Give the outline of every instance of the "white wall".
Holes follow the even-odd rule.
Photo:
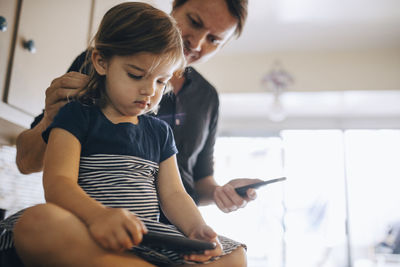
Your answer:
[[[207,62],[196,66],[198,70],[214,84],[220,93],[231,93],[260,92],[264,90],[260,83],[263,76],[271,70],[275,61],[279,61],[285,70],[289,72],[295,79],[294,83],[289,89],[294,91],[367,90],[400,90],[400,47],[391,49],[379,50],[358,51],[308,52],[282,52],[258,54],[239,54],[219,55]]]
[[[246,136],[263,136],[273,134],[282,129],[330,129],[334,128],[343,129],[361,129],[400,128],[400,47],[391,49],[348,51],[336,51],[324,52],[320,51],[284,52],[257,54],[226,54],[218,55],[208,62],[202,64],[196,67],[220,92],[221,112],[219,127],[220,135],[227,136],[235,135]],[[283,121],[271,121],[270,117],[272,98],[270,91],[261,85],[262,77],[271,70],[277,59],[284,69],[294,77],[294,82],[282,96],[281,101],[286,117]]]

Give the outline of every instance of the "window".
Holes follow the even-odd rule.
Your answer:
[[[222,213],[215,205],[200,208],[206,221],[212,226],[217,233],[224,235],[244,243],[248,246],[248,256],[251,261],[248,265],[254,267],[278,266],[281,261],[283,236],[282,220],[283,211],[282,184],[272,184],[258,190],[258,199],[248,204],[246,208],[227,214]],[[254,177],[265,179],[269,179],[283,176],[282,161],[282,148],[281,139],[276,137],[270,138],[219,138],[216,143],[215,154],[216,159],[215,174],[219,183],[224,184],[233,178]]]
[[[220,137],[217,141],[215,154],[216,160],[216,179],[221,185],[233,178],[243,177],[269,179],[284,176],[288,178],[286,182],[266,186],[258,190],[258,198],[244,209],[228,214],[223,213],[213,206],[201,207],[204,217],[217,232],[247,244],[249,265],[253,267],[280,266],[288,267],[301,266],[339,267],[352,265],[356,267],[369,266],[378,266],[379,257],[374,251],[375,246],[384,239],[390,226],[400,221],[400,213],[397,209],[400,205],[400,165],[397,161],[400,157],[400,130],[285,130],[280,133],[280,137],[253,138],[235,137]]]

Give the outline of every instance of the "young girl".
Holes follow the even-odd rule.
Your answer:
[[[243,245],[217,235],[204,221],[194,203],[182,186],[175,158],[177,152],[171,130],[165,122],[146,114],[156,108],[163,94],[168,88],[168,81],[175,73],[183,68],[185,63],[181,38],[173,20],[165,13],[143,3],[128,2],[115,6],[106,13],[95,37],[91,57],[92,70],[87,87],[78,93],[76,100],[69,103],[61,109],[51,125],[43,134],[43,138],[48,143],[44,163],[43,181],[47,203],[25,210],[20,218],[18,214],[1,223],[0,228],[6,229],[2,235],[2,249],[11,249],[14,241],[17,253],[26,265],[73,266],[144,266],[206,263],[210,266],[246,266]],[[154,249],[140,244],[148,230],[174,235],[185,236],[217,243],[217,247],[202,254],[182,255],[166,249]],[[160,207],[175,226],[159,223]],[[18,219],[15,228],[12,223]]]

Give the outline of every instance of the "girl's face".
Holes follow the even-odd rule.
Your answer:
[[[106,94],[109,100],[102,112],[110,118],[117,118],[118,121],[130,121],[137,122],[137,116],[143,114],[152,109],[160,102],[162,95],[167,83],[177,69],[177,65],[171,63],[165,59],[160,60],[160,56],[150,53],[140,53],[130,56],[113,56],[110,60],[104,61],[94,50],[93,60],[95,68],[100,75],[105,75]]]

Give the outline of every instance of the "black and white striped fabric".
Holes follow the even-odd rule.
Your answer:
[[[137,125],[130,123],[121,123],[115,124],[108,120],[99,107],[95,105],[89,106],[73,101],[62,107],[50,126],[42,134],[44,141],[48,141],[51,129],[56,128],[64,129],[76,137],[82,146],[78,183],[89,196],[109,207],[116,208],[124,208],[136,214],[146,225],[148,229],[156,232],[183,236],[174,226],[164,224],[159,222],[160,211],[156,187],[157,177],[160,163],[177,153],[172,130],[165,122],[153,117],[146,115],[139,116],[139,121]],[[182,256],[172,251],[152,249],[144,246],[131,248],[134,253],[157,265],[166,264],[172,265],[185,263]],[[0,222],[0,250],[13,247],[13,226],[23,212],[22,211]],[[238,247],[243,245],[224,237],[219,237],[225,254],[229,253]]]
[[[149,230],[157,232],[180,236],[184,235],[173,226],[164,224],[158,222],[160,212],[158,202],[156,187],[156,180],[158,172],[158,164],[151,161],[142,159],[134,156],[98,154],[81,158],[80,165],[80,170],[78,182],[84,191],[93,198],[109,207],[118,208],[125,208],[139,216]],[[190,262],[183,260],[183,257],[175,252],[164,249],[155,249],[142,246],[133,248],[135,253],[140,255],[149,261],[156,264],[181,264]],[[224,237],[220,237],[220,240],[223,245],[225,254],[229,253],[241,245],[234,241]]]
[[[4,220],[0,221],[0,251],[3,250],[8,249],[13,247],[13,236],[12,231],[16,222],[20,216],[21,216],[24,211],[25,210],[22,210],[9,217]]]
[[[96,155],[81,157],[78,183],[87,194],[98,201],[109,207],[116,208],[124,208],[136,214],[145,224],[148,229],[160,233],[182,236],[184,235],[173,226],[160,223],[158,220],[160,214],[156,188],[156,182],[158,171],[158,164],[135,156],[117,155],[98,154]],[[155,264],[172,264],[195,263],[184,260],[182,255],[175,252],[164,249],[155,249],[144,246],[132,247],[132,251],[149,261]],[[0,249],[11,248],[13,244],[12,239],[12,230],[15,222],[22,213],[22,211],[1,222],[0,227],[4,232],[0,238]],[[228,254],[242,244],[221,236],[219,238],[224,250],[224,254]]]
[[[109,207],[118,208],[124,208],[129,210],[141,217],[157,221],[159,214],[158,200],[156,189],[156,179],[158,171],[158,164],[135,156],[98,154],[93,156],[81,157],[78,183],[87,194],[98,201]]]

